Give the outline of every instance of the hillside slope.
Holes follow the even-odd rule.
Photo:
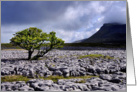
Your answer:
[[[100,29],[100,30],[90,37],[80,42],[83,43],[126,43],[126,24],[122,24],[112,23],[107,23],[109,24],[104,24]]]

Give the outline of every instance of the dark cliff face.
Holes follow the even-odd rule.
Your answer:
[[[87,39],[83,41],[80,42],[85,43],[126,43],[126,24],[122,24],[112,23],[107,23],[109,24],[104,24],[100,29],[100,30],[93,35]]]

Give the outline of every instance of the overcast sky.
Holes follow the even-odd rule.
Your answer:
[[[67,42],[71,42],[89,37],[99,30],[100,27],[105,23],[120,23],[125,24],[126,22],[126,1],[1,1],[1,42],[4,43],[8,43],[13,36],[14,33],[30,27],[36,27],[41,29],[45,32],[49,33],[51,31],[55,31],[57,35],[57,37],[61,38]]]

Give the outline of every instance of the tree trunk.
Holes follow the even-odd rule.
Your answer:
[[[44,56],[48,51],[49,51],[51,50],[47,50],[43,52],[42,51],[38,51],[37,56],[36,54],[33,58],[36,60],[39,59],[39,58]]]
[[[33,52],[32,51],[28,51],[28,60],[30,60]]]

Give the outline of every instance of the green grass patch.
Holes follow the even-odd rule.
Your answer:
[[[78,57],[78,59],[89,58],[97,58],[110,59],[114,59],[114,57],[102,55],[103,54],[90,54],[88,55],[82,55]]]
[[[56,82],[60,79],[73,79],[82,78],[83,80],[94,77],[100,77],[98,76],[79,76],[75,77],[71,76],[69,77],[57,76],[50,76],[46,78],[44,77],[39,77],[40,79],[49,80],[53,80],[51,81]]]
[[[85,76],[71,77],[73,76],[69,77],[57,76],[51,76],[44,78],[46,77],[42,77],[38,76],[40,77],[36,79],[50,80],[52,80],[54,82],[56,82],[60,79],[72,79],[81,78],[84,80],[77,82],[80,83],[84,83],[85,79],[86,79],[94,77],[99,77],[97,76]],[[10,82],[21,81],[25,81],[26,82],[30,80],[32,78],[28,78],[21,75],[9,75],[7,76],[1,77],[1,82]]]
[[[30,80],[30,78],[25,77],[21,75],[11,75],[7,76],[1,77],[1,82],[8,82],[21,81],[25,81],[26,82]]]

